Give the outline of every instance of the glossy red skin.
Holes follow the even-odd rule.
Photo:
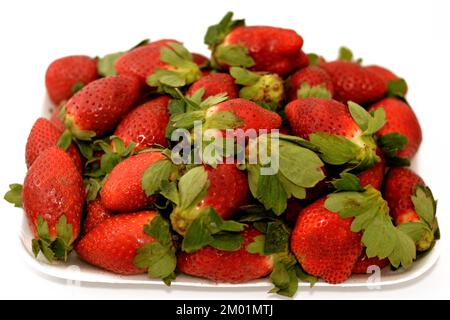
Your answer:
[[[308,66],[309,64],[309,59],[307,54],[302,50],[301,49],[300,55],[298,59],[299,60],[298,65],[299,63],[299,68],[303,68]]]
[[[369,108],[369,110],[375,110],[382,106],[386,113],[386,125],[376,133],[379,137],[389,133],[399,133],[405,136],[408,140],[407,144],[404,149],[398,152],[397,156],[404,158],[411,159],[417,152],[422,140],[422,132],[419,121],[414,112],[413,109],[404,102],[395,98],[386,98],[379,101]]]
[[[127,212],[136,211],[144,208],[153,202],[154,197],[147,197],[142,189],[141,182],[142,176],[145,170],[155,162],[165,158],[158,152],[146,152],[134,155],[126,159],[117,165],[109,174],[100,192],[102,205],[109,210],[121,212]]]
[[[253,129],[257,130],[264,129],[270,130],[280,128],[282,120],[280,116],[276,113],[265,109],[253,102],[242,98],[238,98],[225,101],[207,109],[207,117],[217,112],[226,111],[233,111],[236,116],[242,119],[244,123],[239,128],[245,131],[249,129]]]
[[[134,259],[136,255],[136,250],[144,245],[155,241],[152,237],[144,233],[144,225],[148,224],[157,214],[153,211],[143,211],[141,212],[116,215],[98,225],[83,237],[76,245],[75,249],[80,258],[93,265],[118,274],[128,275],[144,273],[147,271],[134,265]]]
[[[56,225],[61,215],[65,215],[67,219],[67,223],[72,225],[72,234],[74,239],[79,235],[81,218],[84,202],[84,198],[85,190],[82,178],[78,170],[67,153],[57,147],[50,147],[38,157],[28,171],[24,181],[22,194],[23,202],[23,207],[25,211],[29,225],[35,237],[37,237],[35,222],[39,215],[43,215],[44,220],[48,222],[50,238],[56,237]]]
[[[363,187],[370,185],[376,189],[381,190],[385,174],[386,166],[385,160],[380,150],[377,150],[377,155],[380,157],[381,161],[377,162],[374,166],[358,174],[358,177],[360,181],[360,185]]]
[[[59,139],[62,134],[50,121],[44,118],[37,119],[32,128],[28,137],[26,147],[25,156],[27,168],[29,168],[38,157],[41,154],[49,148],[57,145]],[[82,165],[80,155],[78,150],[72,143],[66,151],[71,158],[77,169],[80,173],[82,170]]]
[[[302,37],[292,30],[265,26],[244,26],[233,29],[227,36],[224,41],[223,45],[240,45],[248,49],[249,55],[254,59],[255,64],[250,70],[259,71],[265,71],[271,73],[276,73],[283,77],[302,66],[303,62],[301,50],[303,43]]]
[[[420,221],[420,217],[415,210],[411,197],[414,193],[417,186],[420,185],[425,185],[423,180],[418,175],[408,168],[404,167],[397,167],[395,168],[391,168],[386,176],[383,189],[383,194],[384,198],[388,203],[390,210],[390,214],[396,225],[411,222]]]
[[[208,66],[209,62],[209,59],[203,55],[196,53],[192,53],[193,62],[195,63],[202,69]]]
[[[178,41],[170,39],[165,39],[149,43],[148,44],[135,48],[122,56],[116,61],[115,66],[116,70],[119,75],[125,75],[137,77],[142,84],[145,84],[148,76],[152,74],[158,69],[163,69],[167,67],[166,63],[160,60],[161,49],[169,44],[173,42],[180,43]]]
[[[87,206],[87,214],[83,224],[83,234],[87,234],[89,232],[102,222],[112,217],[113,213],[102,205],[100,198],[98,198],[93,201],[90,201]]]
[[[359,104],[366,104],[377,100],[383,97],[387,91],[387,84],[382,78],[375,73],[363,67],[356,63],[348,61],[333,61],[322,64],[322,67],[328,72],[332,79],[334,88],[334,99],[345,103],[348,101],[352,101]]]
[[[376,266],[382,269],[388,265],[390,264],[389,260],[388,258],[380,259],[376,257],[368,258],[364,250],[363,252],[354,266],[352,272],[354,274],[364,274],[371,273],[374,272],[367,269],[370,267]]]
[[[331,212],[324,208],[324,202],[326,197],[318,200],[301,211],[291,237],[291,249],[305,271],[312,275],[319,276],[329,283],[335,284],[344,282],[351,275],[352,270],[362,251],[361,238],[361,234],[352,232],[350,227],[352,222],[352,218],[340,218],[338,213]]]
[[[392,80],[398,80],[399,78],[398,76],[391,71],[383,67],[376,65],[371,65],[364,68],[367,70],[369,70],[375,73],[379,76],[387,83]]]
[[[130,111],[120,122],[116,128],[114,134],[122,139],[127,146],[131,141],[137,143],[135,150],[151,147],[157,144],[164,146],[168,145],[165,135],[165,130],[170,118],[168,110],[168,104],[171,98],[167,96],[161,96],[159,97],[144,103]]]
[[[62,121],[59,117],[60,110],[59,106],[55,106],[53,109],[53,110],[50,117],[50,122],[59,130],[57,131],[63,132],[65,129],[64,123]]]
[[[233,99],[238,98],[238,90],[233,78],[229,74],[223,73],[217,73],[204,76],[200,79],[192,84],[186,93],[187,97],[192,95],[201,88],[205,90],[204,94],[202,98],[203,100],[209,97],[222,93],[226,93],[229,99]]]
[[[304,99],[298,99],[291,102],[285,107],[285,111],[292,133],[297,136],[308,139],[310,134],[317,132],[322,132],[340,135],[349,138],[353,138],[356,134],[360,132],[360,129],[351,116],[347,106],[334,100],[314,98],[306,98]]]
[[[65,100],[69,99],[73,94],[72,90],[73,86],[79,82],[83,82],[84,86],[98,78],[97,69],[97,60],[90,57],[81,55],[77,55],[75,56],[69,56],[58,59],[52,62],[47,69],[45,77],[45,82],[48,95],[54,104],[58,104]]]
[[[246,251],[247,246],[254,241],[254,238],[262,234],[254,228],[248,228],[242,232],[244,238],[244,242],[239,250],[230,252],[218,250],[212,247],[205,247],[193,253],[180,252],[178,255],[177,264],[178,269],[182,272],[189,275],[205,278],[217,282],[241,283],[267,276],[272,271],[273,263],[271,256],[262,256],[258,254],[252,254]]]
[[[72,120],[77,127],[82,130],[95,131],[97,136],[101,136],[110,131],[116,126],[119,121],[129,110],[138,97],[140,90],[140,84],[136,78],[123,76],[110,76],[92,82],[82,89],[70,99],[66,105],[66,117]]]
[[[319,67],[315,66],[309,66],[295,72],[288,80],[287,87],[287,91],[286,95],[288,101],[292,101],[297,99],[297,92],[301,85],[306,82],[312,87],[322,85],[333,95],[334,91],[333,84],[332,80],[329,74],[323,69]]]

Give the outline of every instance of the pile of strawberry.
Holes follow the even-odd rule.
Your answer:
[[[268,276],[275,286],[272,291],[290,297],[296,292],[299,279],[314,284],[318,277],[331,284],[341,283],[353,274],[366,273],[369,266],[407,268],[421,255],[430,250],[439,236],[434,197],[422,179],[408,167],[421,142],[421,129],[413,110],[406,100],[407,82],[381,66],[365,66],[343,47],[338,60],[326,61],[322,56],[302,52],[303,38],[292,30],[262,26],[246,26],[244,20],[234,20],[229,12],[218,24],[209,27],[204,39],[212,52],[211,59],[190,52],[177,40],[144,41],[130,49],[101,57],[69,56],[54,61],[46,72],[46,88],[55,107],[50,120],[39,118],[28,136],[25,159],[28,169],[23,185],[13,183],[4,198],[24,210],[34,237],[32,248],[35,255],[42,254],[50,261],[67,260],[72,248],[85,262],[121,275],[145,273],[169,284],[181,273],[221,282],[241,283]],[[269,130],[247,140],[266,144],[278,160],[278,170],[264,175],[269,163],[263,161],[249,162],[249,149],[244,150],[244,163],[235,164],[230,154],[218,147],[215,156],[202,158],[201,164],[179,163],[173,159],[171,151],[178,142],[170,139],[177,128],[193,132],[195,120],[205,128],[231,132],[236,140],[242,138],[240,129]],[[203,148],[211,147],[211,140],[194,133],[194,138],[204,140]],[[278,148],[271,148],[275,136]]]

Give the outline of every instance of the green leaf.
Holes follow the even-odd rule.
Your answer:
[[[245,20],[232,20],[233,12],[228,12],[221,20],[218,24],[210,26],[207,31],[204,38],[204,43],[208,45],[210,49],[214,48],[214,47],[222,42],[225,38],[227,34],[235,28],[241,26],[245,26]]]
[[[256,237],[255,237],[252,242],[248,245],[247,246],[246,251],[253,254],[265,255],[265,249],[264,251],[265,243],[265,235],[260,235]]]
[[[426,223],[422,222],[410,222],[408,223],[404,223],[397,226],[398,229],[406,234],[415,242],[416,242],[420,241],[425,233],[429,230],[429,226]]]
[[[366,131],[368,128],[368,124],[370,120],[371,116],[370,115],[364,108],[357,104],[351,101],[348,102],[348,107],[352,117],[361,129],[362,131]]]
[[[222,102],[228,100],[228,96],[227,93],[219,93],[219,94],[211,96],[210,96],[201,102],[200,105],[199,105],[202,110],[205,110]]]
[[[94,148],[93,144],[89,142],[81,141],[75,139],[74,141],[78,147],[78,148],[80,151],[80,152],[85,159],[89,160],[93,159],[94,155],[93,157]]]
[[[217,234],[213,235],[213,239],[209,246],[211,246],[219,250],[226,251],[235,251],[239,250],[244,240],[244,239],[240,234],[236,234],[225,233],[221,234]]]
[[[408,89],[407,82],[403,79],[398,79],[394,80],[389,80],[388,83],[388,96],[395,97],[403,97],[405,96]]]
[[[265,240],[264,253],[266,255],[277,253],[287,252],[289,247],[290,231],[283,222],[279,221],[270,222],[267,224],[267,228],[265,236]]]
[[[382,127],[383,128],[386,122],[386,115],[385,110],[381,107],[373,111],[373,116],[371,113],[371,117],[369,121],[367,130],[363,133],[367,135],[372,135],[379,131]]]
[[[283,213],[286,209],[287,205],[287,194],[279,180],[277,175],[260,175],[258,181],[258,189],[257,199],[264,205],[266,209],[272,209],[275,213],[279,215]]]
[[[353,54],[351,50],[349,48],[345,47],[341,47],[339,50],[338,60],[351,61],[353,61]]]
[[[404,149],[408,142],[408,141],[407,137],[401,134],[394,132],[393,133],[389,133],[385,135],[378,137],[377,142],[379,146],[387,157],[394,157],[398,152],[399,151]]]
[[[111,172],[116,165],[120,163],[123,159],[116,153],[112,152],[108,152],[104,154],[103,154],[100,160],[100,167],[103,173],[106,174]]]
[[[262,76],[257,73],[253,72],[243,68],[237,67],[231,67],[230,70],[230,75],[235,79],[235,83],[239,85],[250,86],[256,84],[261,77]]]
[[[102,183],[97,179],[93,178],[89,178],[84,181],[85,186],[86,190],[86,200],[89,201],[93,201],[96,199],[99,192],[102,187]]]
[[[240,118],[235,115],[234,111],[230,110],[225,110],[227,111],[222,111],[216,112],[206,118],[204,129],[216,129],[220,130],[237,128],[243,125],[244,121]]]
[[[104,77],[109,76],[113,76],[117,74],[115,67],[115,63],[119,58],[125,54],[124,52],[118,52],[114,53],[108,54],[99,59],[97,63],[97,68],[99,75],[103,76]]]
[[[299,99],[310,98],[332,99],[332,95],[330,91],[322,84],[311,87],[308,82],[303,82],[300,87],[297,91],[297,96]]]
[[[176,99],[172,99],[169,101],[168,108],[169,114],[172,116],[179,114],[181,114],[185,112],[186,106],[185,102],[182,100]]]
[[[270,278],[275,287],[269,292],[276,293],[284,296],[291,297],[297,292],[298,286],[298,281],[295,267],[295,259],[290,258],[287,262],[286,259],[279,259],[279,258],[275,261],[272,273],[270,274]],[[292,263],[291,260],[294,260]]]
[[[340,174],[340,178],[334,179],[332,183],[337,192],[338,191],[355,191],[359,192],[364,191],[364,190],[360,184],[359,178],[355,175],[347,172],[343,172],[341,173]]]
[[[208,174],[203,166],[198,166],[190,170],[180,178],[179,184],[180,204],[180,209],[186,209],[194,206],[203,198],[207,191],[209,186]]]
[[[192,112],[176,114],[171,119],[172,126],[176,128],[183,128],[189,130],[193,128],[194,126],[194,122],[197,121],[202,121],[202,123],[205,119],[205,112],[203,111],[192,111]]]
[[[430,189],[424,186],[418,185],[415,190],[415,194],[410,197],[414,205],[415,210],[422,220],[426,222],[431,229],[435,221],[436,207],[436,202]]]
[[[208,228],[208,222],[199,215],[190,225],[187,230],[182,242],[182,250],[188,253],[194,252],[212,243],[214,239],[211,232]]]
[[[166,198],[167,199],[171,201],[176,205],[179,205],[179,195],[176,182],[170,182],[166,180],[162,180],[161,182],[160,189],[160,194]]]
[[[4,198],[6,201],[12,204],[16,207],[22,208],[23,203],[22,202],[22,190],[23,188],[21,184],[10,184],[9,187],[9,191],[5,193]]]
[[[320,58],[317,54],[313,53],[309,53],[311,54],[307,54],[308,60],[310,66],[316,66],[320,65]]]
[[[256,65],[253,59],[248,53],[248,49],[242,46],[238,45],[221,45],[217,47],[215,53],[215,57],[219,63],[224,64],[231,66],[248,68]]]
[[[161,190],[161,186],[163,181],[169,181],[171,174],[176,170],[176,166],[168,159],[163,159],[154,163],[144,171],[142,178],[142,187],[148,197],[157,193]]]
[[[71,131],[66,129],[62,134],[59,139],[57,143],[57,146],[63,150],[67,150],[69,147],[71,145],[73,136]]]
[[[71,90],[72,94],[75,94],[82,89],[85,85],[82,81],[78,81],[72,86]]]
[[[359,146],[354,143],[346,138],[342,136],[329,134],[322,132],[318,132],[309,135],[310,141],[311,142],[318,147],[321,154],[321,157],[324,162],[334,165],[340,165],[348,163],[356,158],[360,149]]]
[[[296,265],[295,269],[297,277],[303,282],[306,282],[310,284],[310,288],[312,288],[318,280],[318,277],[314,276],[311,275],[307,273],[298,265]]]
[[[157,240],[160,244],[165,245],[170,245],[172,240],[171,235],[169,222],[161,216],[159,215],[152,219],[150,223],[145,225],[144,228],[144,232],[152,237]]]

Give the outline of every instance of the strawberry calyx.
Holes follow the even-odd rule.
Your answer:
[[[398,152],[406,147],[408,143],[408,138],[400,133],[392,132],[394,133],[389,133],[384,135],[377,138],[377,143],[383,152],[385,156],[387,164],[391,167],[406,166],[410,166],[410,160],[405,158],[399,157],[397,156]]]
[[[9,185],[9,191],[6,192],[3,199],[12,204],[16,207],[21,209],[23,205],[22,200],[22,191],[23,187],[22,184],[15,183]]]
[[[404,99],[405,96],[408,90],[408,86],[406,81],[402,78],[398,78],[400,79],[390,80],[389,79],[388,84],[387,95],[390,97],[395,97],[397,98]]]
[[[240,45],[234,44],[221,44],[214,49],[212,57],[211,62],[214,67],[224,66],[238,67],[249,68],[255,65],[255,61],[249,54],[249,50],[245,47]]]
[[[38,216],[35,222],[37,237],[32,240],[32,251],[36,258],[40,252],[41,252],[50,263],[57,260],[67,261],[68,255],[72,249],[73,238],[72,229],[72,225],[67,223],[67,218],[63,213],[59,218],[59,219],[56,225],[56,237],[52,237],[50,236],[48,223],[44,219],[42,215]]]
[[[326,85],[320,84],[315,86],[311,86],[308,82],[303,82],[297,91],[297,95],[298,99],[311,98],[332,99],[332,95],[330,91],[324,86]]]
[[[362,62],[362,58],[354,59],[354,57],[353,52],[347,47],[343,46],[339,48],[338,60],[345,61],[353,62],[359,64],[363,63]]]
[[[207,44],[210,49],[214,49],[218,45],[223,42],[225,38],[228,34],[230,32],[234,29],[240,26],[245,26],[245,19],[233,20],[233,12],[229,11],[225,15],[218,24],[212,25],[208,28],[204,38],[204,43]]]

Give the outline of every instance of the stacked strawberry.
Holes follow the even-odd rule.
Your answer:
[[[431,249],[439,235],[436,213],[436,202],[422,178],[408,168],[421,143],[422,135],[418,119],[406,99],[407,83],[387,69],[376,65],[366,66],[346,48],[341,48],[338,60],[330,61],[302,50],[303,38],[293,30],[263,26],[246,26],[244,20],[235,20],[229,12],[218,24],[209,27],[204,40],[212,51],[211,59],[190,52],[177,40],[143,41],[129,50],[116,52],[94,59],[84,56],[71,56],[56,60],[49,66],[46,76],[47,91],[55,106],[51,119],[39,118],[32,128],[27,141],[25,158],[28,169],[23,185],[13,183],[5,196],[6,200],[24,209],[33,236],[32,249],[36,256],[42,253],[49,261],[67,259],[72,249],[86,262],[114,273],[125,275],[144,273],[170,284],[179,272],[220,282],[241,283],[268,276],[274,285],[272,292],[288,296],[295,295],[299,279],[313,284],[319,277],[330,284],[342,283],[352,275],[387,266],[408,268],[420,253]]]

